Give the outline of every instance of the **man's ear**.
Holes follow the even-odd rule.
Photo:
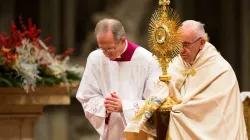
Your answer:
[[[124,35],[121,39],[122,41],[126,41],[127,40],[125,36]]]
[[[123,36],[120,41],[123,43],[125,43],[127,39],[125,36]]]
[[[200,49],[203,49],[205,45],[206,41],[206,40],[202,38],[200,42],[201,44],[200,45]]]

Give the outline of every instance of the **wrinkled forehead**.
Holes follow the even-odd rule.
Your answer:
[[[180,32],[181,30],[181,40],[184,41],[193,41],[195,39],[196,35],[194,29],[187,26],[182,26]]]
[[[113,32],[101,32],[103,33],[98,33],[96,36],[97,42],[100,43],[114,43],[115,41],[114,37],[112,33]]]

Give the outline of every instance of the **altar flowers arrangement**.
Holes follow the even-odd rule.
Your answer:
[[[55,47],[51,46],[47,46],[46,44],[50,39],[50,37],[44,40],[40,39],[41,30],[36,28],[36,25],[32,23],[31,18],[28,22],[27,26],[23,24],[21,16],[19,19],[20,25],[20,29],[18,29],[15,23],[11,22],[11,35],[8,35],[5,33],[0,34],[0,87],[19,87],[28,92],[31,90],[34,91],[36,86],[46,86],[61,85],[65,86],[69,88],[71,84],[77,84],[81,79],[84,69],[83,67],[75,65],[74,67],[69,64],[69,54],[73,51],[72,47],[64,52],[64,53],[60,55],[56,55]]]

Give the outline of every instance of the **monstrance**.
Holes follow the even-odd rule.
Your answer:
[[[149,47],[153,55],[156,56],[158,62],[162,70],[162,75],[159,77],[160,81],[167,83],[171,78],[168,74],[167,72],[168,66],[171,61],[175,57],[179,54],[180,47],[182,46],[181,41],[180,29],[181,23],[179,15],[175,12],[175,10],[169,7],[170,1],[171,0],[159,0],[159,7],[154,13],[151,18],[148,31],[149,35],[148,42]]]

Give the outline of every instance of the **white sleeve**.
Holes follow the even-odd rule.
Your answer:
[[[153,59],[150,64],[149,62],[148,71],[148,75],[145,82],[144,90],[142,99],[137,101],[123,100],[122,99],[123,113],[124,117],[126,121],[126,124],[134,117],[136,113],[144,103],[145,99],[147,99],[154,90],[155,90],[157,82],[159,81],[159,77],[161,73],[161,70],[157,62],[154,58],[151,59]]]
[[[80,84],[77,92],[76,97],[82,105],[85,113],[86,118],[87,118],[96,130],[100,135],[102,138],[105,134],[104,135],[105,122],[106,110],[104,106],[104,98],[102,94],[101,95],[101,91],[97,82],[96,76],[93,71],[94,71],[93,65],[91,64],[91,60],[92,59],[88,58],[86,67]]]

